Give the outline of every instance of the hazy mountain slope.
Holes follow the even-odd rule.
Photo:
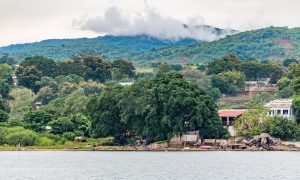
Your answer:
[[[64,59],[78,53],[91,52],[104,55],[109,59],[115,59],[122,58],[137,61],[168,61],[176,63],[188,63],[186,62],[197,63],[205,62],[230,54],[236,54],[242,59],[248,60],[249,59],[266,60],[268,59],[279,60],[287,58],[300,58],[300,28],[289,29],[284,27],[271,27],[268,28],[234,34],[213,42],[201,42],[191,39],[183,39],[178,41],[168,40],[164,40],[145,35],[131,36],[107,36],[88,39],[89,38],[54,40],[47,40],[36,43],[16,45],[0,48],[0,56],[7,53],[20,60],[29,56],[40,55],[47,56],[54,59]]]
[[[65,39],[59,39],[47,40],[39,42],[33,43],[14,45],[9,46],[0,48],[0,56],[4,54],[9,54],[14,57],[18,59],[23,59],[30,56],[39,55],[46,56],[55,59],[64,59],[79,53],[90,52],[104,55],[110,59],[115,59],[123,57],[131,57],[134,53],[143,52],[152,49],[164,47],[184,45],[188,44],[192,44],[198,42],[198,41],[191,39],[183,39],[178,41],[168,40],[162,40],[145,35],[141,35],[137,36],[106,36],[94,38]]]
[[[156,60],[158,61],[165,60],[184,63],[189,62],[198,63],[212,60],[213,59],[218,58],[230,53],[238,55],[241,59],[251,59],[264,60],[269,59],[278,60],[288,58],[300,58],[300,28],[289,29],[284,27],[281,28],[277,27],[268,28],[245,32],[230,36],[213,42],[200,44],[187,45],[176,47],[162,48],[158,50],[142,53],[135,57],[136,60],[149,60],[147,61]]]
[[[13,45],[0,48],[0,55],[8,54],[16,58],[18,61],[30,56],[39,55],[50,57],[58,60],[67,58],[75,54],[89,52],[105,55],[109,59],[113,59],[124,58],[131,59],[142,53],[149,51],[149,50],[154,51],[158,48],[175,47],[184,45],[199,44],[204,43],[201,41],[189,38],[179,39],[165,39],[163,36],[158,38],[147,35],[125,36],[114,36],[108,35],[95,38],[64,39],[58,39],[46,40],[39,42]],[[222,29],[204,25],[196,26],[192,26],[182,25],[194,35],[205,37],[209,37],[213,39],[219,39],[229,35],[237,33],[237,31],[229,29]]]

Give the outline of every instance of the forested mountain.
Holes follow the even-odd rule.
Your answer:
[[[280,60],[288,58],[296,58],[300,57],[300,28],[295,28],[291,29],[284,27],[271,27],[268,28],[244,32],[236,34],[236,31],[229,32],[235,34],[212,42],[204,42],[186,38],[177,41],[171,40],[160,39],[146,35],[130,36],[105,36],[94,38],[66,39],[58,40],[47,40],[35,43],[14,45],[0,48],[0,56],[8,54],[18,60],[22,60],[27,57],[38,55],[46,56],[56,60],[66,59],[73,55],[90,52],[90,53],[101,54],[107,57],[107,59],[119,59],[121,58],[136,61],[168,61],[172,63],[201,63],[222,57],[228,54],[234,54],[245,60]],[[222,33],[222,29],[216,29],[214,33]]]
[[[194,63],[199,63],[222,57],[228,54],[234,54],[245,60],[251,60],[255,59],[260,60],[266,60],[270,59],[275,60],[280,60],[288,58],[300,58],[300,28],[295,28],[291,29],[284,27],[270,27],[268,28],[239,33],[219,40],[208,43],[195,44],[185,45],[176,47],[162,48],[158,50],[142,53],[134,58],[137,60],[167,60],[172,62],[181,63],[191,62]]]
[[[209,40],[209,39],[213,39],[213,40],[222,38],[226,36],[238,33],[238,31],[230,29],[222,29],[204,25],[194,26],[182,25],[191,33],[198,37],[199,36],[203,37],[202,40],[190,38],[186,38],[180,39],[176,38],[172,39],[167,39],[163,37],[159,38],[144,34],[145,35],[127,36],[111,36],[113,35],[100,36],[96,38],[63,39],[52,39],[39,42],[23,44],[12,45],[0,48],[0,56],[7,54],[13,57],[18,61],[22,60],[27,57],[34,56],[46,56],[53,59],[58,60],[69,58],[70,56],[89,52],[97,54],[101,54],[107,57],[107,59],[117,59],[121,58],[132,59],[136,59],[140,53],[144,53],[150,50],[154,51],[159,48],[174,47],[185,45],[200,44]]]
[[[187,38],[176,41],[172,40],[163,40],[146,35],[130,36],[114,36],[109,35],[95,38],[64,39],[59,39],[45,40],[40,42],[24,44],[13,45],[5,47],[0,48],[0,55],[8,54],[18,60],[22,60],[26,57],[38,55],[45,56],[58,60],[64,59],[76,54],[83,53],[91,52],[92,53],[105,55],[109,59],[115,59],[134,56],[137,52],[138,53],[144,52],[151,49],[174,46],[193,44],[200,41],[192,39]]]

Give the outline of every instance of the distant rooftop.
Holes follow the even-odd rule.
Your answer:
[[[120,82],[118,83],[122,86],[130,86],[135,83],[133,82]]]
[[[292,99],[277,99],[272,101],[271,101],[265,105],[266,107],[271,108],[291,108],[293,103],[292,104]]]
[[[219,115],[219,117],[238,117],[242,115],[244,113],[248,111],[245,109],[223,109],[218,111]]]

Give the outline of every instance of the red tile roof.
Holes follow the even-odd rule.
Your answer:
[[[242,115],[244,113],[248,111],[245,109],[222,109],[224,110],[219,110],[218,112],[220,117],[238,117]]]

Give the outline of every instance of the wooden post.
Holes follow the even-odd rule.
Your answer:
[[[227,117],[227,126],[229,126],[229,117]]]

